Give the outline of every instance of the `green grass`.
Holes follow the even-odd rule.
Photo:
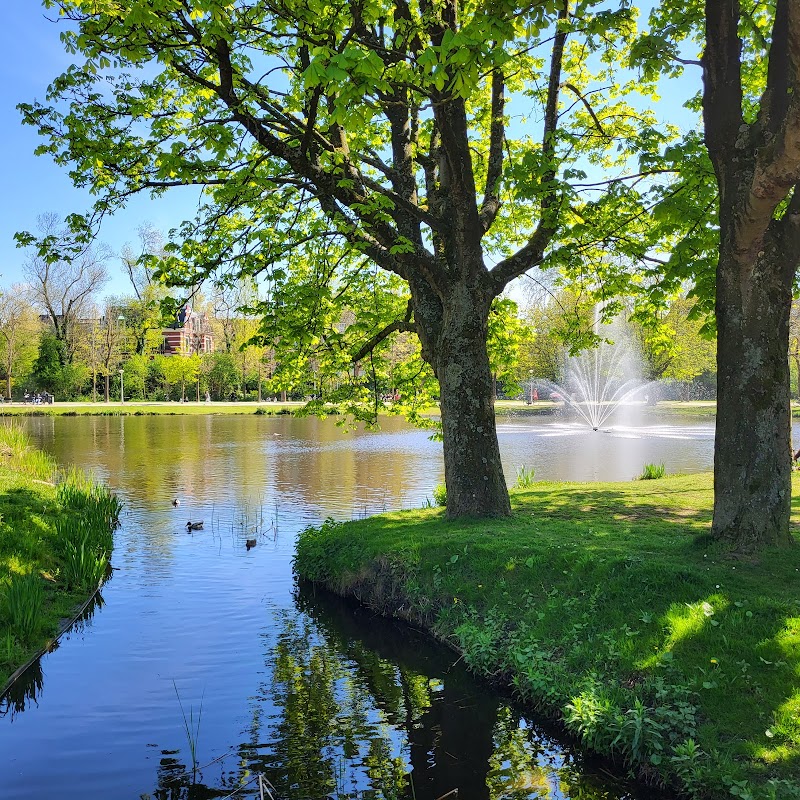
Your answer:
[[[0,689],[14,671],[43,647],[57,632],[62,621],[69,618],[105,575],[113,542],[113,529],[120,512],[119,502],[105,487],[99,486],[77,470],[60,471],[51,457],[33,448],[25,433],[12,426],[0,425]]]
[[[664,463],[656,464],[647,463],[643,467],[641,474],[638,476],[638,480],[655,480],[663,478],[666,474],[666,469]]]
[[[612,757],[649,781],[666,783],[691,797],[800,798],[800,548],[763,553],[758,559],[730,559],[709,538],[712,500],[712,475],[691,475],[644,482],[580,484],[537,483],[531,489],[512,492],[513,517],[495,521],[446,521],[441,509],[429,508],[307,530],[298,541],[297,573],[341,593],[353,595],[382,612],[405,617],[461,650],[472,670],[510,686],[525,703],[558,720],[587,747]],[[794,525],[800,520],[796,501]]]
[[[0,404],[0,416],[104,416],[195,415],[247,415],[256,413],[269,415],[286,414],[294,412],[303,406],[302,402],[279,402],[197,403],[126,401],[123,405],[118,402],[87,402],[62,402],[51,405],[37,406],[18,403],[8,404]]]

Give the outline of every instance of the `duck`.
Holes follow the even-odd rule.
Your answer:
[[[247,539],[246,542],[246,548],[248,551],[252,548],[256,546],[256,539]]]
[[[177,508],[180,504],[180,500],[178,498],[174,498],[172,501],[172,505]]]
[[[199,521],[193,522],[188,520],[186,526],[188,531],[195,530],[199,530],[203,529],[203,521]]]

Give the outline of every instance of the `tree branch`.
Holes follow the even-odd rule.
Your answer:
[[[484,197],[479,214],[484,233],[489,230],[500,208],[499,185],[502,173],[504,133],[505,129],[504,121],[505,85],[504,74],[500,68],[496,68],[492,74],[491,122],[489,152]]]
[[[417,328],[416,324],[411,322],[413,311],[412,303],[409,299],[404,319],[400,320],[395,320],[373,336],[352,356],[352,362],[356,363],[372,352],[376,346],[389,337],[392,333],[399,332],[416,332]]]

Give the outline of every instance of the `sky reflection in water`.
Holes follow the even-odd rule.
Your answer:
[[[392,419],[377,433],[345,433],[329,421],[258,417],[94,417],[28,420],[36,440],[59,459],[91,469],[123,494],[125,509],[112,560],[115,570],[99,605],[43,659],[0,707],[0,800],[53,794],[63,798],[222,798],[244,785],[239,797],[257,797],[254,775],[264,773],[282,798],[358,797],[433,800],[458,787],[461,800],[507,797],[598,800],[640,797],[606,778],[602,767],[559,745],[550,732],[525,720],[508,700],[474,682],[450,653],[409,630],[318,592],[297,590],[290,569],[295,533],[330,516],[342,519],[421,504],[442,477],[440,444]],[[628,427],[594,434],[560,421],[507,421],[498,427],[509,480],[521,464],[536,468],[537,478],[630,479],[646,461],[667,461],[668,471],[709,468],[714,426],[661,424],[647,437]],[[196,758],[202,769],[194,773],[180,705],[187,718],[200,719]],[[204,519],[204,531],[186,533],[189,520]],[[247,551],[244,542],[255,537],[258,546]]]

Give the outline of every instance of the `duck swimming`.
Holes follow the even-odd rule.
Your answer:
[[[199,530],[203,529],[203,521],[197,521],[195,522],[187,521],[186,528],[187,526],[187,530]]]

